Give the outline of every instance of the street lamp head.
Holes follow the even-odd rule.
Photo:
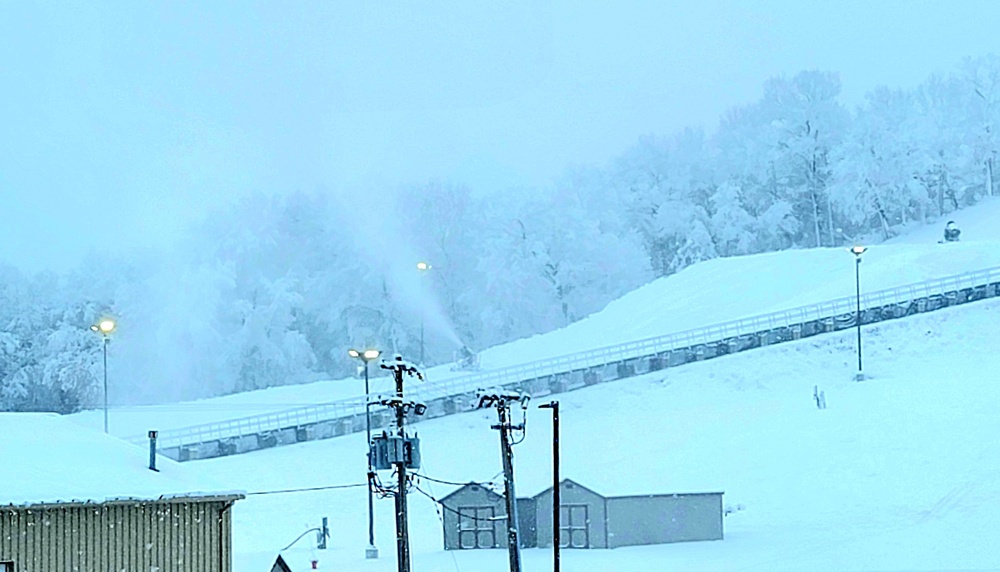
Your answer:
[[[857,245],[850,248],[849,251],[856,256],[859,257],[866,252],[868,248],[864,246]]]
[[[103,319],[96,324],[89,326],[92,331],[107,335],[114,331],[116,327],[116,324],[114,320],[105,318],[107,319]]]
[[[374,349],[369,349],[362,351],[357,350],[352,348],[348,350],[349,357],[362,360],[366,363],[378,358],[381,353],[380,350]]]
[[[416,264],[417,269],[421,271],[425,271],[431,269],[432,267],[429,263],[422,261],[421,261]]]

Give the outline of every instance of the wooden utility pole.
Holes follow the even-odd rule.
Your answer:
[[[397,488],[395,494],[396,529],[397,547],[397,566],[398,572],[411,572],[408,532],[408,521],[406,497],[407,480],[405,460],[401,454],[393,463],[397,476]],[[396,432],[400,443],[405,442],[404,424],[406,411],[410,405],[403,401],[403,378],[404,374],[424,379],[417,369],[403,361],[401,356],[397,355],[394,361],[380,364],[381,369],[391,370],[394,377],[396,391],[395,398],[386,404],[395,409],[396,419]]]
[[[507,515],[507,540],[510,572],[521,572],[521,560],[519,540],[518,517],[513,468],[513,456],[511,432],[517,430],[522,432],[525,428],[524,423],[513,425],[510,418],[510,403],[515,402],[520,402],[523,408],[527,407],[528,396],[515,393],[501,394],[484,394],[480,394],[479,408],[495,406],[498,413],[498,424],[490,427],[500,431],[501,443],[501,455],[504,474],[505,500]]]

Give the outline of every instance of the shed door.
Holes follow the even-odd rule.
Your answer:
[[[494,507],[490,506],[480,507],[459,507],[459,549],[493,548],[497,546],[496,542],[494,514]]]
[[[9,562],[0,562],[0,572],[14,572],[14,570],[13,563],[8,561]]]
[[[567,548],[589,548],[589,523],[588,506],[584,504],[565,504],[560,506],[560,546]]]

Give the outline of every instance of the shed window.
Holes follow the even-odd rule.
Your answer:
[[[490,506],[475,506],[473,507],[459,507],[459,545],[460,549],[493,548],[497,545],[493,517],[495,516],[494,507]]]
[[[0,562],[0,572],[14,572],[14,566],[13,562],[8,561]]]

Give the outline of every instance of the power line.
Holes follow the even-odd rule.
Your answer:
[[[461,518],[467,519],[475,521],[492,522],[502,521],[507,519],[506,515],[496,516],[489,518],[481,518],[465,513],[463,513],[446,505],[429,493],[428,493],[415,484],[410,485],[420,493],[428,498],[447,511],[457,515]]]
[[[323,532],[318,528],[312,528],[305,531],[287,546],[283,548],[280,552],[287,550],[308,534],[311,532]]]
[[[481,486],[495,486],[496,483],[492,481],[478,482],[473,481],[461,482],[449,481],[435,478],[422,474],[414,473],[414,476],[433,482],[441,484],[458,486],[462,486],[470,484],[475,484]]]
[[[441,524],[444,528],[444,521],[443,514],[441,508],[442,505],[438,503],[435,503],[435,510]],[[457,559],[453,551],[448,551],[450,552],[454,567],[456,572],[461,572]],[[431,493],[436,495],[432,482],[428,481],[428,488],[430,489]]]
[[[324,490],[343,489],[361,487],[366,487],[368,483],[359,483],[355,484],[334,485],[311,487],[306,488],[275,490],[259,491],[244,493],[248,496],[278,494],[295,493],[318,491]]]

